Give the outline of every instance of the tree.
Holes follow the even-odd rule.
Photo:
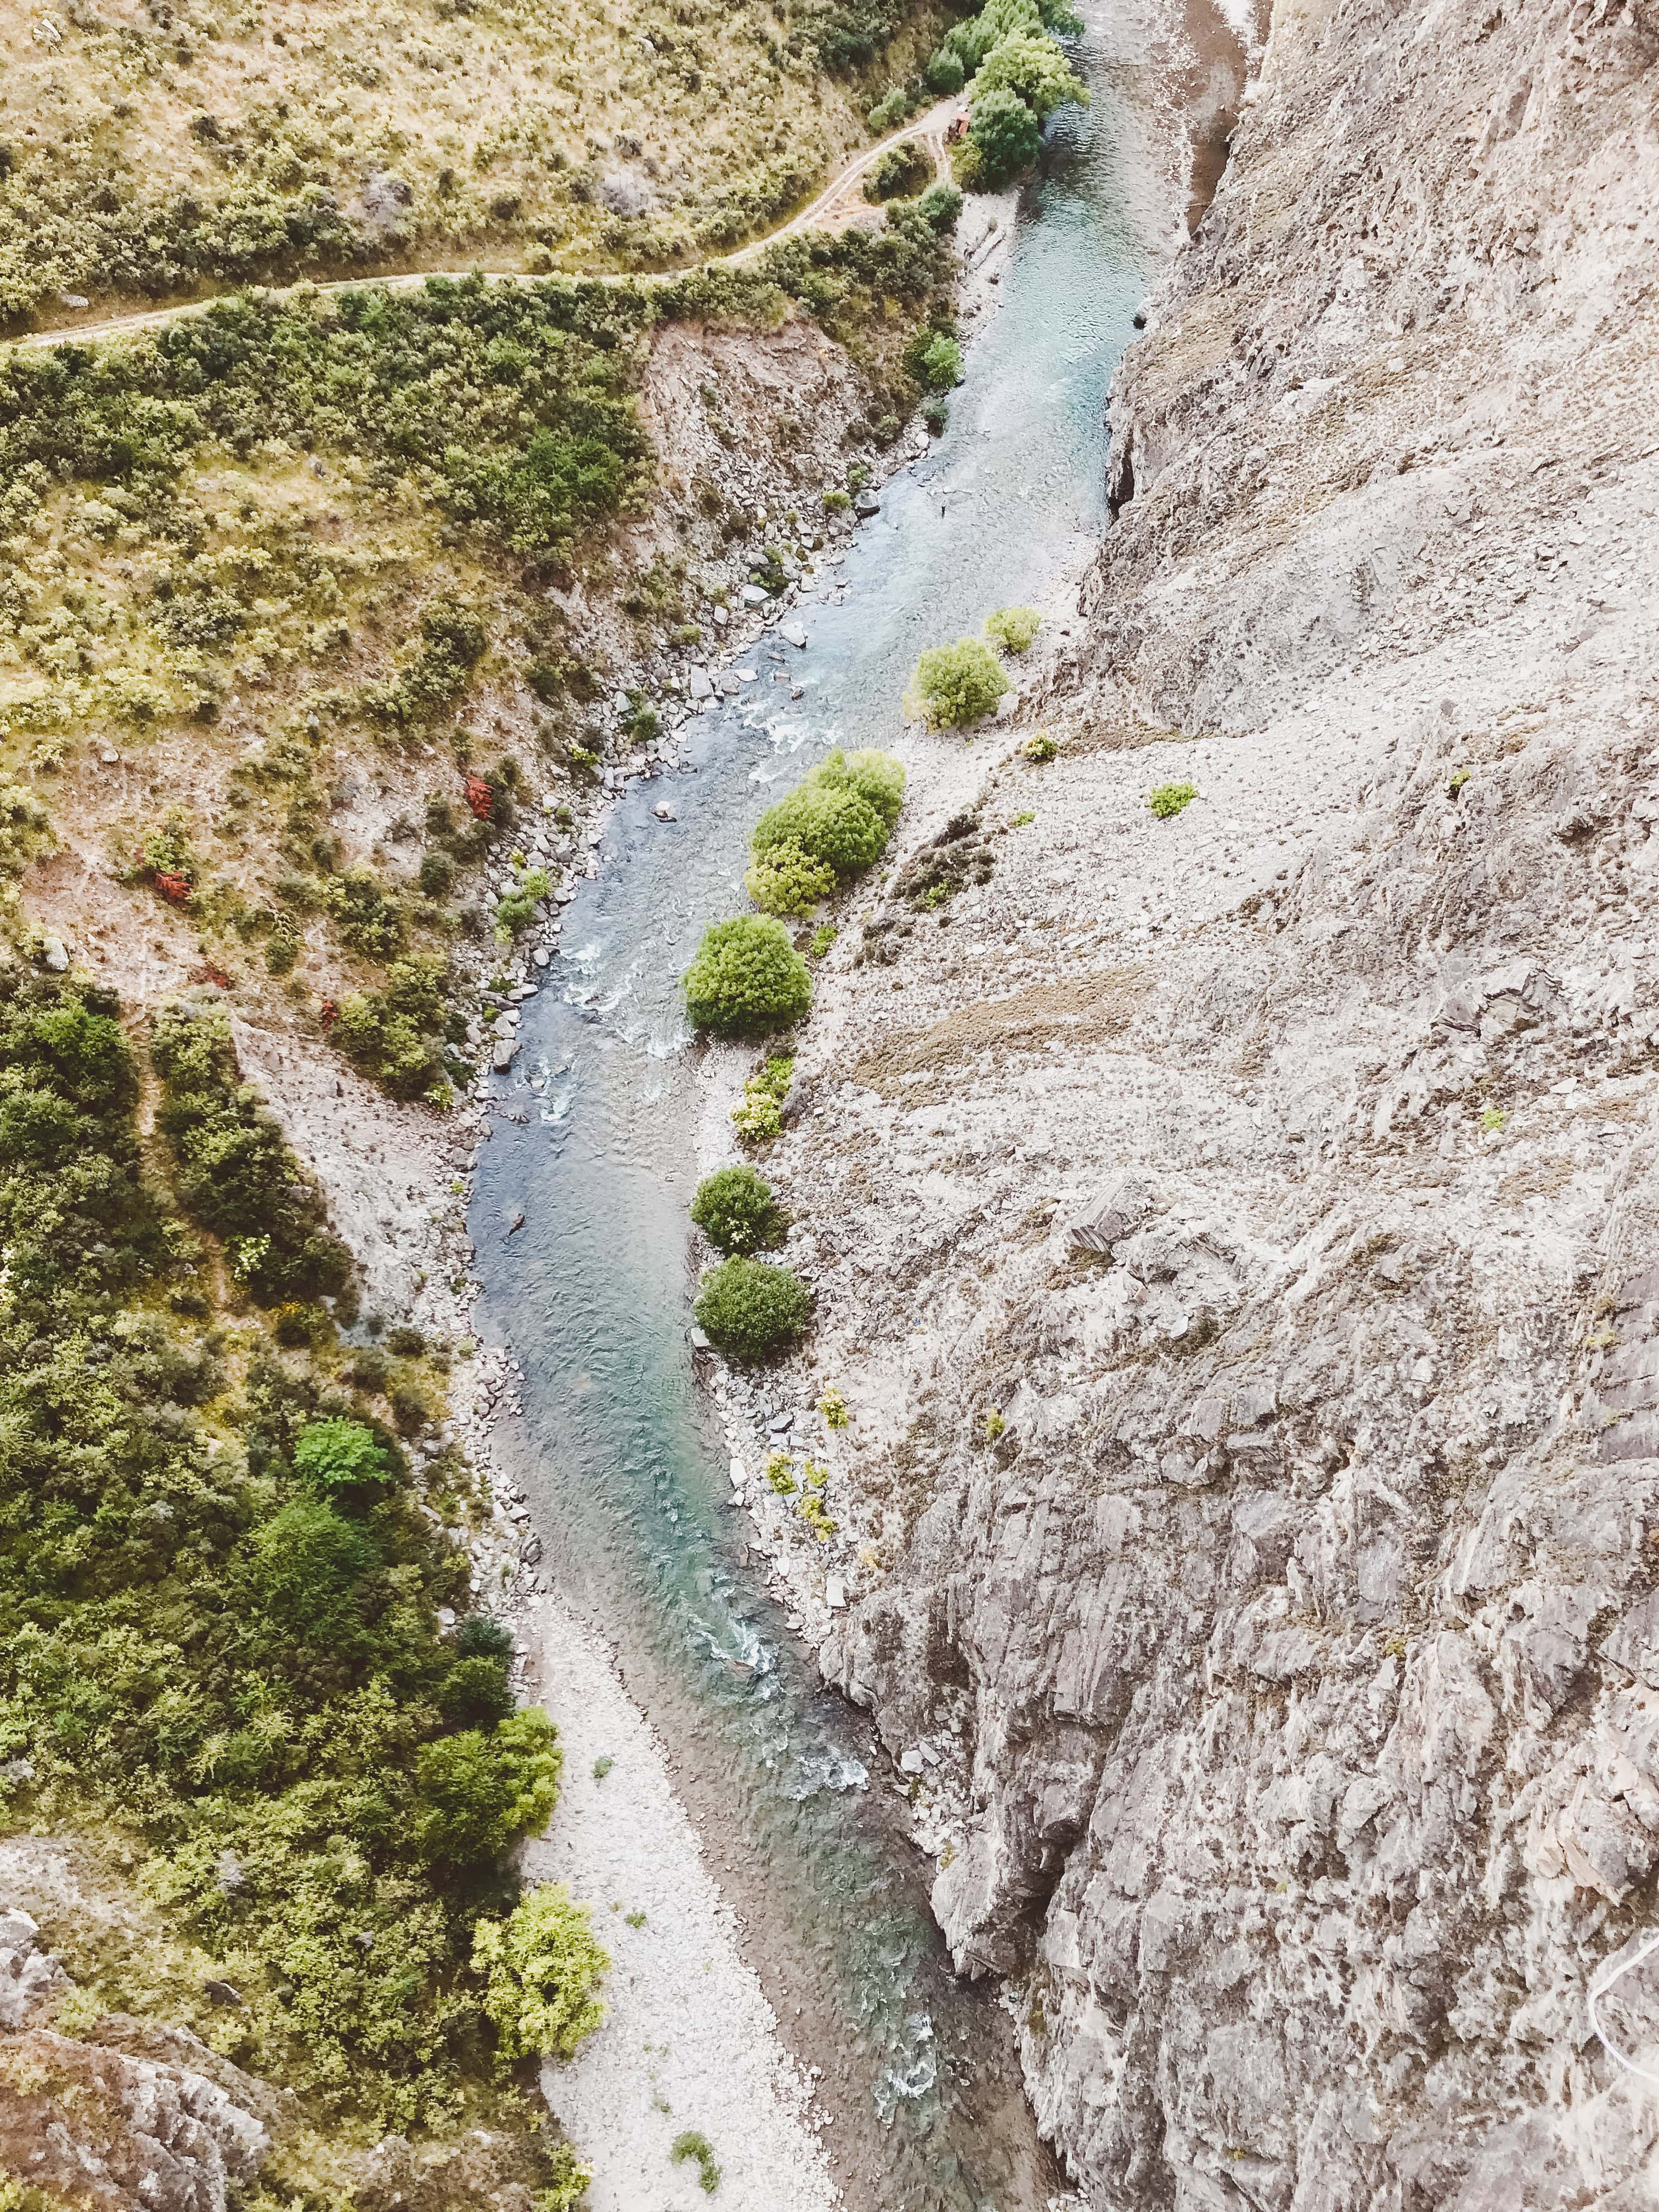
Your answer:
[[[416,1820],[416,1838],[424,1857],[459,1866],[475,1865],[499,1856],[520,1836],[544,1828],[556,1801],[562,1758],[552,1724],[542,1710],[532,1708],[513,1712],[491,1731],[467,1730],[423,1745],[415,1762],[419,1808]]]
[[[1041,143],[1041,127],[1036,116],[1015,91],[999,88],[975,100],[970,113],[969,141],[981,162],[981,181],[988,186],[997,186],[1035,160]]]
[[[1059,46],[1045,34],[1020,30],[1006,36],[990,51],[976,75],[973,110],[976,118],[984,102],[996,91],[1006,89],[1015,93],[1040,121],[1066,102],[1088,105],[1089,92],[1071,70]]]
[[[781,922],[747,915],[708,927],[685,981],[688,1012],[694,1024],[732,1034],[755,1033],[800,1018],[811,1006],[811,975]]]
[[[952,643],[928,649],[921,655],[905,702],[907,712],[924,714],[933,727],[952,727],[971,723],[991,711],[1011,686],[999,659],[981,640],[963,636]]]
[[[252,1545],[252,1574],[257,1590],[269,1613],[287,1630],[319,1642],[337,1637],[351,1620],[355,1588],[377,1561],[376,1549],[366,1532],[320,1500],[301,1498],[290,1501],[258,1530]]]
[[[312,1421],[301,1432],[294,1448],[293,1461],[296,1471],[325,1496],[388,1480],[392,1470],[385,1448],[367,1425],[345,1418]]]
[[[509,2062],[530,2056],[570,2057],[582,2040],[599,2026],[605,2014],[595,1991],[612,1961],[593,1936],[588,1907],[573,1901],[565,1883],[539,1887],[523,1898],[506,1921],[482,1918],[475,1929],[472,1966],[487,1979],[483,2007],[496,2027],[500,2055]]]
[[[697,1322],[718,1349],[739,1361],[757,1361],[798,1338],[805,1329],[812,1310],[811,1291],[790,1270],[742,1257],[728,1259],[708,1276],[694,1310]]]

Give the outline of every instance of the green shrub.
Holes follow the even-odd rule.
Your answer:
[[[781,1109],[793,1079],[793,1058],[779,1056],[767,1059],[761,1071],[747,1079],[742,1100],[732,1109],[730,1119],[741,1135],[757,1139],[776,1135],[781,1128]]]
[[[1021,747],[1024,757],[1033,764],[1045,764],[1055,757],[1059,749],[1056,742],[1046,730],[1038,730]]]
[[[433,849],[423,854],[420,863],[417,879],[420,890],[428,897],[437,899],[446,896],[453,889],[456,878],[456,869],[453,859],[441,850]]]
[[[924,149],[910,139],[886,149],[872,162],[862,182],[863,197],[871,203],[877,204],[920,192],[933,177],[933,163]]]
[[[962,380],[963,358],[960,343],[951,331],[925,327],[905,349],[902,356],[903,366],[911,377],[927,391],[946,392]]]
[[[332,1418],[310,1421],[297,1438],[292,1455],[295,1472],[326,1497],[337,1492],[349,1492],[363,1486],[381,1486],[392,1479],[393,1470],[386,1448],[368,1425],[349,1419]]]
[[[782,925],[775,920],[743,916],[708,926],[685,980],[688,1011],[694,1025],[736,1035],[757,1032],[799,1019],[811,1006],[811,975]]]
[[[708,2138],[701,2130],[685,2130],[677,2136],[671,2147],[670,2160],[677,2164],[695,2160],[699,2168],[699,2186],[704,2193],[713,2195],[719,2187],[720,2171]]]
[[[442,1042],[450,1011],[451,997],[447,960],[438,955],[414,954],[391,965],[383,988],[349,994],[341,1001],[331,1040],[358,1066],[392,1096],[400,1098],[429,1097],[448,1081]]]
[[[755,904],[766,913],[781,916],[806,914],[835,890],[837,879],[834,867],[810,854],[802,845],[792,839],[783,839],[755,858],[745,874],[745,888]]]
[[[845,755],[838,748],[825,757],[793,791],[765,811],[752,833],[751,844],[756,858],[749,889],[760,904],[761,894],[795,902],[776,910],[800,913],[833,887],[833,877],[849,877],[872,864],[884,848],[902,801],[905,770],[893,757],[868,749]],[[811,867],[833,872],[830,884]]]
[[[342,942],[351,951],[376,962],[390,961],[400,947],[405,930],[405,917],[400,905],[384,890],[370,869],[359,867],[325,884],[324,902],[336,922]]]
[[[262,1304],[347,1294],[355,1272],[348,1252],[327,1229],[325,1205],[314,1181],[287,1146],[279,1125],[257,1092],[241,1085],[228,1024],[217,1008],[184,1001],[164,1006],[153,1023],[149,1055],[163,1085],[156,1122],[179,1161],[179,1194],[186,1208],[228,1246],[236,1273]]]
[[[1035,161],[1041,146],[1041,122],[1016,91],[1004,88],[989,90],[975,100],[970,113],[969,140],[979,161],[981,179],[985,186],[994,190]]]
[[[728,1259],[708,1276],[695,1306],[696,1318],[717,1349],[740,1363],[760,1360],[798,1339],[809,1323],[812,1304],[810,1291],[790,1270],[742,1257]]]
[[[605,2014],[595,1992],[612,1962],[593,1936],[588,1908],[572,1901],[566,1884],[540,1886],[524,1897],[505,1921],[481,1918],[475,1933],[472,1965],[486,1981],[483,2008],[495,2025],[501,2054],[510,2061],[533,2056],[568,2057],[601,2023]]]
[[[943,235],[954,228],[960,214],[963,200],[963,191],[953,182],[940,179],[922,193],[916,204],[918,212],[936,234]]]
[[[889,830],[881,816],[851,783],[834,783],[814,774],[763,814],[751,834],[751,847],[757,859],[763,859],[773,848],[787,845],[828,866],[836,875],[852,875],[870,866],[884,850]]]
[[[515,1711],[489,1732],[475,1729],[438,1738],[417,1753],[415,1771],[418,1804],[414,1827],[414,1841],[424,1857],[464,1869],[498,1858],[518,1837],[544,1829],[555,1805],[562,1760],[552,1724],[538,1708]]]
[[[1004,651],[1019,654],[1027,651],[1035,640],[1042,624],[1042,616],[1037,611],[1025,606],[1012,606],[996,611],[988,618],[984,627],[988,638]]]
[[[848,494],[837,489],[823,492],[822,503],[826,511],[836,513],[848,511],[851,505],[851,499]]]
[[[252,1542],[250,1573],[261,1607],[287,1632],[302,1639],[337,1643],[348,1638],[359,1609],[359,1588],[379,1559],[368,1533],[319,1499],[294,1499],[259,1528]]]
[[[1018,98],[1040,123],[1062,104],[1089,105],[1089,91],[1073,73],[1057,44],[1045,34],[1017,29],[999,40],[987,56],[975,76],[973,114],[976,120],[985,104],[1007,92]]]
[[[690,1209],[691,1220],[723,1255],[750,1255],[781,1243],[788,1220],[776,1204],[770,1188],[755,1170],[744,1164],[720,1170],[700,1182]]]
[[[459,1659],[438,1690],[437,1702],[447,1724],[460,1731],[491,1730],[514,1711],[514,1700],[504,1660],[498,1656],[477,1655]]]
[[[904,766],[894,755],[872,748],[863,748],[845,754],[839,749],[831,751],[812,772],[811,780],[830,787],[843,786],[854,791],[878,813],[889,832],[896,823],[902,809],[907,778]]]
[[[966,72],[960,55],[950,48],[941,46],[931,56],[924,70],[924,78],[930,90],[938,97],[948,97],[960,91],[964,82]]]
[[[508,944],[530,924],[538,906],[551,892],[551,879],[544,869],[520,870],[514,889],[500,898],[494,915],[495,935],[498,943]]]
[[[546,2154],[546,2184],[531,2191],[532,2212],[577,2212],[592,2179],[593,2169],[581,2161],[571,2142],[562,2138],[549,2147]]]
[[[1156,817],[1163,820],[1177,815],[1198,796],[1196,787],[1189,781],[1167,783],[1156,787],[1150,794],[1148,802],[1150,809]]]
[[[981,640],[964,636],[950,644],[930,648],[921,654],[905,702],[907,712],[923,714],[934,728],[963,726],[990,713],[1011,687],[1000,663]]]

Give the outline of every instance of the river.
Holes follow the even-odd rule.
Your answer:
[[[995,606],[1042,599],[1103,525],[1106,389],[1149,276],[1145,179],[1127,173],[1125,148],[1138,138],[1092,33],[1075,44],[1095,104],[1060,118],[1002,280],[1000,312],[971,349],[948,430],[925,459],[892,480],[845,559],[846,603],[805,609],[810,645],[799,655],[767,637],[738,660],[760,680],[678,733],[690,771],[629,787],[605,830],[599,872],[566,910],[562,957],[526,1012],[519,1071],[493,1087],[521,1120],[501,1119],[478,1167],[472,1211],[487,1333],[509,1339],[525,1362],[529,1505],[562,1591],[623,1652],[629,1688],[680,1753],[680,1785],[692,1810],[745,1840],[754,1874],[742,1884],[756,1963],[805,2057],[826,2067],[848,2202],[929,2212],[1040,2206],[1057,2183],[1020,2094],[1008,2026],[988,1992],[956,1982],[926,1909],[930,1869],[896,1830],[862,1719],[827,1693],[743,1556],[747,1522],[729,1511],[725,1447],[691,1377],[687,1205],[696,1182],[696,1063],[677,984],[706,921],[742,910],[747,834],[759,810],[836,742],[892,744],[904,682],[921,647],[976,626]],[[797,703],[770,681],[775,651],[805,691]],[[506,1242],[498,1224],[522,1206],[531,1233]],[[668,795],[678,820],[659,824],[651,807]]]

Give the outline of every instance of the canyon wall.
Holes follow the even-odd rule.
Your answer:
[[[1659,1836],[1659,770],[1651,611],[1659,560],[1655,272],[1659,15],[1603,1],[1413,0],[1279,9],[1214,204],[1165,278],[1113,392],[1115,524],[991,746],[919,735],[902,859],[975,851],[945,908],[908,898],[902,866],[837,946],[774,1164],[824,1317],[814,1358],[856,1408],[830,1492],[863,1547],[823,1664],[878,1717],[940,1861],[934,1905],[960,1964],[1012,1978],[1033,2100],[1086,2202],[1103,2212],[1414,2212],[1648,2203],[1659,2197],[1659,2106],[1596,2033],[1589,1997],[1651,1928]],[[1659,2042],[1659,1967],[1637,1966],[1601,2004],[1601,2027],[1626,2057]],[[1158,819],[1149,792],[1186,782],[1197,797]],[[1021,751],[1039,723],[1060,744],[1044,767]]]

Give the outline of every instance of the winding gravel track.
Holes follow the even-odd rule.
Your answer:
[[[840,227],[874,212],[862,197],[862,179],[877,160],[893,147],[908,141],[921,142],[933,158],[936,177],[946,170],[946,129],[961,104],[959,95],[942,101],[853,158],[817,197],[782,226],[732,251],[683,269],[641,274],[595,272],[599,282],[652,283],[673,281],[706,267],[741,265],[777,242],[808,229]],[[203,313],[225,294],[135,313],[70,325],[24,335],[8,342],[21,350],[50,349],[66,344],[101,342],[156,328],[182,317]],[[392,292],[417,289],[433,276],[462,277],[476,272],[467,270],[421,270],[386,276],[362,275],[325,282],[310,288],[325,295],[374,286]],[[581,271],[483,270],[489,280],[530,285],[551,281],[595,281]],[[303,282],[269,289],[276,297],[303,289]]]

